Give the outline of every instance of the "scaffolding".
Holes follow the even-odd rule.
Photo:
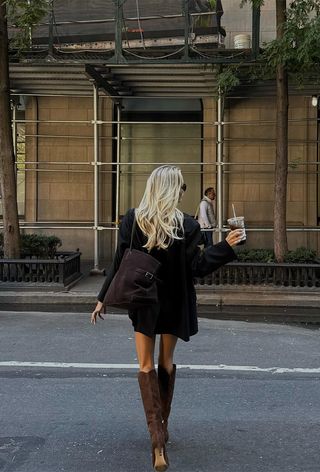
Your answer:
[[[184,174],[190,174],[200,176],[212,176],[216,180],[217,192],[217,226],[215,230],[218,234],[219,241],[223,238],[223,233],[229,229],[224,225],[226,218],[226,209],[223,204],[225,180],[228,176],[233,174],[233,167],[239,165],[239,162],[230,162],[225,159],[224,148],[229,143],[238,141],[233,138],[226,138],[225,129],[231,126],[251,127],[262,125],[274,125],[274,120],[242,121],[234,121],[225,119],[225,113],[224,98],[220,95],[216,103],[217,109],[215,121],[129,121],[122,120],[120,104],[115,105],[115,119],[103,120],[99,114],[99,100],[109,100],[107,96],[99,94],[99,87],[94,83],[91,97],[92,101],[93,115],[93,120],[21,120],[16,117],[17,99],[14,103],[13,118],[14,148],[16,152],[18,139],[17,132],[18,126],[22,124],[82,124],[92,126],[92,136],[71,135],[73,139],[92,139],[93,157],[93,162],[69,161],[50,161],[42,160],[38,162],[26,159],[24,172],[50,172],[57,173],[61,172],[61,166],[69,166],[64,172],[73,173],[88,173],[93,174],[93,220],[80,222],[64,221],[23,221],[21,227],[25,229],[51,229],[91,231],[94,235],[94,245],[93,250],[94,270],[99,271],[101,267],[100,258],[99,233],[106,231],[113,233],[113,248],[117,243],[117,234],[120,218],[120,178],[127,173],[148,175],[145,171],[141,173],[141,166],[149,166],[153,167],[164,164],[164,161],[154,162],[139,161],[130,163],[121,161],[121,144],[130,139],[138,139],[121,135],[121,127],[127,123],[132,126],[150,124],[160,125],[164,123],[171,126],[192,126],[196,125],[210,127],[216,130],[214,138],[210,137],[188,138],[199,140],[203,143],[211,144],[216,156],[216,162],[171,162],[182,168]],[[114,221],[104,222],[99,221],[99,209],[100,179],[103,174],[114,174]],[[102,162],[100,156],[100,144],[103,139],[108,139],[115,143],[115,153],[112,162]],[[241,161],[241,165],[246,169],[250,166],[256,169],[243,172],[273,174],[273,162],[249,162]],[[293,173],[314,174],[314,170],[308,170],[310,166],[317,169],[315,174],[319,174],[319,160],[314,161],[301,161],[294,163],[294,168],[288,170]],[[320,229],[318,226],[288,227],[288,232],[318,233]],[[291,144],[306,145],[310,144],[319,147],[319,138],[318,133],[316,139],[292,139]],[[25,135],[25,139],[31,138],[40,139],[56,139],[56,134],[43,134],[33,133]],[[274,228],[263,225],[248,228],[247,232],[272,232]],[[115,131],[115,136],[105,137],[100,131],[103,126],[113,127]],[[166,140],[167,136],[154,136],[149,139]],[[293,125],[302,122],[298,118],[290,120]],[[304,123],[314,123],[314,118],[304,119]],[[133,168],[132,172],[125,169],[128,164]],[[266,138],[266,143],[272,144],[272,138]],[[198,166],[198,171],[190,170],[193,166]],[[247,138],[243,139],[239,138],[240,142],[248,142]],[[62,137],[70,137],[69,134]],[[139,99],[144,100],[145,96]],[[84,165],[87,169],[83,170]]]
[[[214,64],[237,63],[242,60],[248,63],[256,59],[259,52],[260,9],[254,5],[251,14],[251,27],[252,43],[251,47],[238,52],[225,48],[223,39],[226,33],[219,20],[223,14],[223,8],[220,0],[216,1],[215,6],[204,0],[181,0],[162,3],[155,0],[105,0],[104,2],[94,1],[91,8],[96,12],[96,18],[92,18],[92,11],[88,12],[77,0],[70,0],[67,5],[62,0],[51,0],[49,12],[45,21],[29,30],[30,46],[30,55],[33,59],[48,58],[53,61],[77,53],[87,53],[86,57],[77,56],[89,63],[91,59],[101,59],[102,63],[114,64],[171,63],[203,63]],[[214,43],[217,48],[207,48]],[[16,25],[11,25],[13,31]]]
[[[148,124],[190,127],[194,126],[214,130],[209,137],[203,135],[196,137],[175,137],[185,143],[200,142],[202,149],[208,145],[215,159],[205,162],[202,151],[199,161],[178,161],[169,163],[182,167],[183,174],[211,178],[216,181],[217,193],[217,236],[220,241],[227,229],[224,225],[227,213],[224,203],[226,199],[224,190],[229,177],[234,175],[239,163],[227,160],[225,150],[232,144],[264,143],[271,146],[275,140],[269,137],[249,138],[228,136],[228,130],[235,126],[242,129],[274,125],[274,120],[232,120],[226,118],[226,102],[253,98],[273,96],[274,86],[265,85],[255,93],[250,90],[243,94],[240,86],[232,97],[223,97],[220,92],[215,97],[217,68],[222,64],[241,62],[244,66],[255,60],[259,51],[260,9],[253,8],[251,14],[251,25],[252,40],[251,48],[244,50],[228,50],[222,47],[208,51],[206,43],[195,44],[192,28],[195,18],[203,14],[190,11],[188,0],[172,3],[180,11],[167,15],[162,12],[156,15],[144,13],[133,15],[125,11],[128,0],[109,0],[114,7],[114,16],[105,18],[56,20],[53,9],[47,20],[30,34],[32,48],[24,55],[22,62],[10,64],[13,104],[13,124],[14,146],[17,156],[18,125],[36,124],[36,131],[26,134],[25,140],[56,139],[62,136],[52,132],[39,132],[39,125],[83,125],[92,127],[91,136],[78,133],[66,134],[62,137],[81,141],[90,139],[93,159],[89,162],[65,159],[63,161],[42,159],[41,162],[25,159],[24,172],[46,173],[91,174],[93,182],[93,218],[89,221],[40,221],[36,212],[34,221],[23,221],[21,227],[27,229],[52,229],[89,231],[93,233],[93,248],[94,270],[100,270],[101,249],[99,245],[99,233],[110,232],[113,236],[113,250],[116,246],[121,210],[121,177],[129,173],[148,176],[142,166],[152,167],[164,164],[164,160],[127,162],[121,160],[122,147],[126,142],[142,139],[123,135],[122,130],[123,125],[138,126]],[[121,106],[123,100],[143,101],[156,99],[173,100],[179,98],[187,100],[210,98],[216,99],[216,120],[176,121],[126,121],[123,117]],[[17,119],[17,104],[20,97],[73,97],[90,98],[94,117],[86,120]],[[182,24],[182,42],[175,41],[169,46],[159,38],[154,42],[155,48],[146,43],[146,37],[134,38],[124,37],[124,22],[147,22],[171,19]],[[59,34],[66,27],[91,28],[95,25],[113,25],[112,42],[102,50],[86,49],[87,44],[71,44]],[[317,130],[316,139],[290,139],[290,145],[311,145],[317,148],[316,160],[311,161],[297,160],[289,169],[290,174],[319,175],[319,130],[320,114],[316,118],[291,119],[290,124],[315,123]],[[100,198],[101,178],[104,174],[113,176],[113,218],[109,221],[100,221]],[[245,161],[240,162],[245,175],[261,173],[273,175],[273,162]],[[115,113],[112,119],[106,120],[99,114],[99,105],[104,100],[112,101]],[[113,151],[112,161],[104,162],[101,158],[101,144],[107,141],[112,143]],[[290,226],[287,232],[319,233],[320,227],[316,226]],[[248,232],[270,233],[274,230],[269,224],[247,228]],[[312,84],[303,91],[308,95],[318,94],[316,85]],[[142,138],[162,143],[166,140],[166,136],[151,136]],[[106,136],[101,132],[106,127],[113,129],[112,136]],[[132,49],[128,51],[128,43],[133,40],[137,40]],[[301,95],[301,90],[297,88],[292,93]],[[204,15],[215,17],[215,11]],[[209,44],[218,39],[208,38]],[[141,36],[141,31],[132,34]],[[126,169],[129,163],[132,170]],[[160,9],[162,3],[156,2]],[[44,44],[41,38],[47,38]]]

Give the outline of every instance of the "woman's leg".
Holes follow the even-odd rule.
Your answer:
[[[162,334],[160,338],[159,356],[158,363],[160,365],[170,374],[173,369],[173,361],[174,353],[177,342],[177,337],[170,334]]]
[[[213,245],[213,238],[212,240],[213,233],[214,232],[210,231],[206,230],[208,231],[203,232],[204,236],[204,246],[205,248],[209,247]]]
[[[168,460],[165,449],[165,439],[162,414],[162,408],[157,375],[154,366],[154,353],[155,337],[149,337],[142,334],[143,333],[135,332],[136,347],[140,370],[138,376],[139,385],[149,431],[151,439],[153,459],[153,466],[155,470],[161,472],[166,470],[168,466]]]
[[[162,334],[160,341],[159,359],[158,366],[158,378],[162,409],[162,414],[164,422],[165,441],[167,442],[169,438],[168,429],[168,418],[170,414],[172,400],[173,396],[176,370],[176,366],[173,362],[174,352],[177,341],[177,337],[169,334]]]
[[[141,372],[148,372],[154,369],[154,355],[155,341],[155,337],[150,337],[143,334],[139,332],[135,332],[135,336],[136,348],[139,366]]]

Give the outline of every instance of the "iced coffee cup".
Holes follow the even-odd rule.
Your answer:
[[[246,234],[244,221],[244,217],[242,216],[237,216],[228,219],[227,222],[231,230],[241,229],[243,230],[242,235],[240,241],[237,245],[241,245],[245,244],[246,240]]]

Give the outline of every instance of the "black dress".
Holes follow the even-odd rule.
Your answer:
[[[198,331],[196,299],[196,294],[193,281],[194,277],[201,277],[208,274],[236,258],[234,251],[225,240],[202,251],[199,247],[201,243],[201,233],[199,224],[195,219],[184,213],[184,240],[175,240],[167,250],[159,249],[154,249],[149,253],[162,263],[158,276],[163,282],[158,286],[159,304],[153,307],[129,311],[129,316],[135,330],[151,337],[155,334],[172,334],[186,341]],[[131,231],[134,219],[134,209],[129,209],[120,225],[118,245],[112,264],[98,297],[99,301],[103,302],[107,290],[119,266],[125,250],[130,246]],[[132,246],[137,250],[147,251],[142,247],[146,242],[146,238],[137,224]]]

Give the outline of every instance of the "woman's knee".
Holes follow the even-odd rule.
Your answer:
[[[155,368],[154,364],[148,363],[140,363],[139,366],[140,373],[141,372],[147,373],[150,372],[155,369]]]

